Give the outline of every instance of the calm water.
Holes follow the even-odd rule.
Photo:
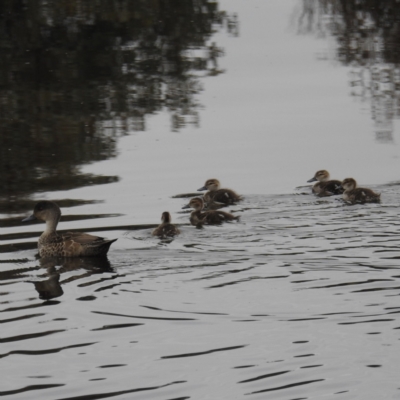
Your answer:
[[[400,6],[395,2],[348,1],[346,10],[337,1],[257,0],[147,2],[139,1],[58,2],[57,6],[44,2],[9,2],[1,3],[0,124],[2,190],[0,194],[0,250],[1,396],[16,399],[240,399],[400,399],[398,364],[400,329],[399,206],[400,201],[398,127],[397,123],[400,74],[399,43],[394,28],[400,19]],[[20,220],[29,214],[38,199],[56,200],[63,212],[59,230],[82,230],[118,239],[105,259],[37,259],[35,246],[44,224],[23,225]],[[230,209],[241,221],[198,230],[188,224],[188,214],[180,209],[188,200],[173,195],[193,192],[214,176],[244,195],[246,200]],[[304,184],[320,168],[329,168],[333,178],[353,177],[382,194],[382,204],[348,206],[337,197],[316,198]],[[178,238],[164,241],[152,237],[150,232],[166,209],[183,231]]]

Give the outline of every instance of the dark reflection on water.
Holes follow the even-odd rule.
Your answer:
[[[217,352],[220,352],[233,350],[240,349],[246,347],[246,345],[242,345],[238,346],[235,346],[223,348],[214,349],[208,350],[204,352],[195,353],[177,354],[179,355],[164,356],[160,358],[162,359],[183,358],[189,357],[193,357],[205,355]]]
[[[246,196],[244,201],[229,210],[241,216],[240,222],[197,229],[189,225],[187,213],[177,219],[182,234],[166,243],[151,236],[151,227],[122,230],[119,237],[126,247],[123,251],[111,248],[108,260],[82,259],[34,260],[32,251],[10,252],[0,267],[0,293],[1,357],[6,357],[14,380],[7,383],[2,393],[17,394],[38,383],[37,395],[42,399],[81,398],[102,398],[151,390],[151,399],[206,398],[210,392],[216,398],[264,398],[269,391],[284,399],[307,398],[336,398],[338,393],[349,393],[350,398],[395,398],[398,392],[398,359],[396,351],[399,339],[399,233],[398,214],[400,185],[386,185],[373,188],[383,193],[381,204],[347,206],[337,197],[317,198],[309,194],[309,188],[302,188],[292,195]],[[52,384],[63,384],[64,388],[50,389]],[[177,209],[185,200],[176,198]],[[37,291],[45,301],[39,301]]]
[[[352,95],[363,100],[369,99],[371,103],[371,111],[375,129],[376,140],[383,143],[393,143],[393,120],[398,118],[400,114],[398,103],[400,99],[400,3],[395,0],[384,1],[376,0],[303,0],[303,6],[298,18],[298,27],[300,33],[313,33],[320,37],[333,36],[337,42],[336,58],[345,65],[351,67],[350,80],[351,91]]]
[[[26,199],[0,199],[0,214],[15,213],[22,213],[33,210],[35,205],[37,202],[36,200]],[[59,205],[60,208],[69,207],[73,207],[83,205],[100,203],[102,201],[96,200],[68,199],[58,199],[54,201]],[[0,227],[4,227],[21,226],[21,217],[15,217],[13,218],[6,218],[0,219]],[[86,218],[94,218],[95,216],[86,215]],[[67,217],[63,216],[62,218],[63,220]]]
[[[12,270],[4,270],[0,272],[0,281],[28,277],[30,273],[34,271],[39,272],[38,277],[40,280],[29,281],[35,285],[34,286],[39,295],[39,299],[48,300],[62,296],[64,292],[61,285],[67,284],[73,281],[86,278],[93,275],[114,272],[107,257],[67,258],[41,258],[38,260],[39,266],[28,268]],[[79,272],[67,278],[62,278],[62,274],[75,272]]]
[[[104,0],[89,2],[78,0],[53,2],[4,0],[0,4],[0,49],[2,53],[0,64],[0,172],[2,178],[2,194],[5,198],[30,194],[39,191],[65,190],[83,186],[110,183],[119,179],[115,176],[96,176],[80,173],[80,166],[116,156],[116,141],[121,134],[145,129],[145,116],[167,109],[171,115],[172,127],[175,131],[187,123],[198,124],[198,102],[195,97],[201,89],[199,76],[219,74],[218,59],[223,53],[216,43],[210,41],[217,28],[223,27],[233,35],[237,34],[236,17],[219,10],[217,2],[202,0],[151,1],[143,0]]]
[[[60,275],[54,271],[49,272],[49,278],[45,280],[33,282],[35,286],[35,288],[39,295],[39,299],[49,300],[56,297],[62,296],[64,292],[63,291],[59,282],[60,278]]]

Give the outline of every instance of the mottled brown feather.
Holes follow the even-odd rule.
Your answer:
[[[357,182],[352,178],[346,178],[342,183],[343,188],[345,189],[343,195],[344,200],[353,204],[358,203],[376,203],[380,202],[380,198],[381,194],[377,193],[370,189],[357,187]]]
[[[41,201],[35,205],[34,212],[32,216],[23,221],[28,221],[34,219],[38,219],[46,222],[46,231],[39,237],[38,244],[39,255],[42,257],[68,257],[91,256],[99,256],[107,254],[111,244],[118,239],[109,240],[96,236],[85,233],[77,232],[69,232],[60,234],[55,231],[62,212],[56,203],[48,201]]]
[[[336,195],[341,194],[345,191],[344,190],[341,186],[341,181],[337,180],[331,180],[323,182],[318,182],[314,185],[312,189],[313,193],[320,195]]]
[[[220,190],[213,191],[209,191],[204,194],[204,199],[207,203],[212,202],[216,202],[221,203],[224,205],[232,205],[241,200],[242,200],[242,197],[237,194],[237,193],[230,189],[218,189]]]
[[[307,181],[312,182],[317,181],[312,188],[312,192],[320,196],[328,196],[342,194],[344,190],[341,186],[342,182],[338,180],[329,180],[330,175],[327,170],[320,170],[315,173],[314,177]]]
[[[213,178],[207,180],[202,188],[197,191],[208,190],[204,195],[204,200],[208,203],[213,203],[215,202],[220,203],[220,207],[225,205],[229,205],[234,204],[239,201],[242,200],[242,196],[239,195],[234,191],[230,189],[220,189],[220,183],[218,179]],[[212,208],[217,208],[216,206]]]
[[[203,211],[204,203],[203,199],[199,198],[193,198],[185,208],[189,206],[195,209],[190,216],[190,220],[191,224],[198,227],[204,225],[220,224],[228,221],[239,220],[239,216],[235,216],[227,212],[216,210]]]
[[[162,215],[162,222],[157,228],[153,230],[152,235],[157,236],[161,238],[168,237],[172,237],[180,233],[179,229],[172,224],[171,223],[171,217],[169,212],[163,212]]]

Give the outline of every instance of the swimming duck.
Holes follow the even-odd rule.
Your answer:
[[[342,186],[344,190],[343,197],[344,200],[353,204],[356,203],[366,203],[379,202],[381,194],[377,193],[370,189],[366,188],[361,188],[357,187],[357,182],[352,178],[347,178],[342,181]]]
[[[33,214],[21,221],[25,222],[37,219],[46,222],[46,229],[39,238],[38,243],[39,255],[42,257],[69,257],[92,256],[98,256],[105,255],[108,251],[111,244],[118,239],[107,240],[101,237],[79,232],[56,233],[56,228],[61,216],[61,211],[56,203],[49,201],[40,201],[35,205]]]
[[[180,233],[179,229],[174,226],[171,222],[171,217],[170,213],[166,211],[167,212],[163,212],[161,218],[162,222],[157,228],[153,230],[152,235],[161,237],[161,238],[174,236]]]
[[[328,171],[324,170],[320,170],[315,173],[314,177],[306,182],[311,182],[318,181],[312,188],[312,192],[320,196],[328,196],[335,195],[343,193],[343,189],[341,186],[342,182],[338,180],[329,180],[330,175]]]
[[[235,202],[242,200],[242,197],[232,190],[230,189],[220,189],[220,182],[216,179],[208,179],[205,183],[203,187],[199,188],[198,191],[208,190],[203,196],[206,203],[212,203],[216,206],[218,205],[221,207],[227,205],[235,204]],[[213,208],[218,208],[217,206]]]
[[[204,202],[202,198],[192,198],[188,204],[181,208],[184,208],[182,209],[191,208],[195,209],[193,210],[190,216],[190,221],[193,226],[201,227],[204,223],[209,225],[214,224],[220,224],[227,221],[238,220],[240,216],[235,216],[227,212],[216,210],[202,211],[204,207]]]

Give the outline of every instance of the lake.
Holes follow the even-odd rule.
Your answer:
[[[0,195],[0,298],[2,397],[16,399],[231,399],[400,399],[398,365],[400,322],[399,220],[400,171],[399,144],[400,55],[397,31],[400,9],[398,2],[337,1],[333,0],[107,1],[16,2],[5,0],[0,7],[1,50],[0,101],[2,191]],[[54,200],[62,209],[59,231],[82,231],[118,240],[111,247],[107,257],[38,258],[36,241],[45,228],[43,223],[22,224],[38,200]],[[240,217],[239,221],[197,229],[189,223],[190,211],[182,209],[210,177],[242,194],[243,201],[223,209]],[[320,169],[328,169],[333,179],[355,178],[359,184],[381,193],[381,203],[348,205],[338,196],[319,197],[312,194],[308,181]],[[182,233],[174,238],[160,239],[150,235],[167,209]]]

